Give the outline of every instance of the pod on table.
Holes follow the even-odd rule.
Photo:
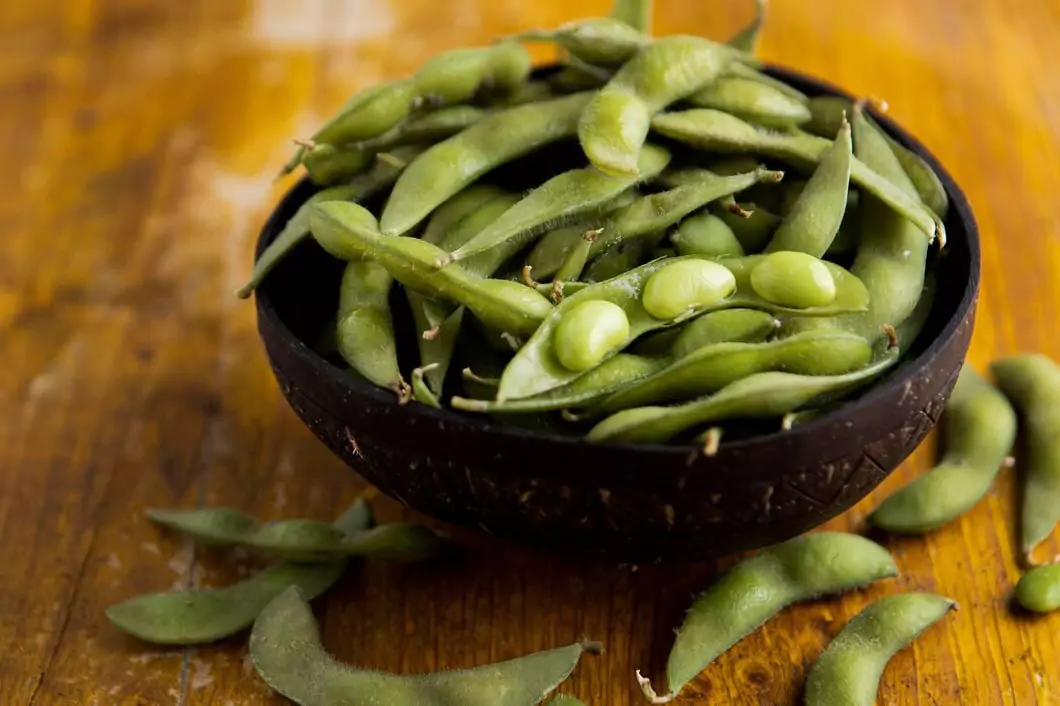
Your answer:
[[[271,600],[290,587],[296,586],[304,597],[310,600],[324,593],[339,579],[347,563],[344,559],[317,564],[280,563],[233,585],[217,589],[189,589],[139,596],[109,607],[106,614],[111,623],[123,631],[148,642],[170,645],[192,645],[213,642],[234,634],[250,626],[258,615]],[[371,527],[372,519],[369,506],[359,498],[332,526],[346,537],[353,537]],[[226,532],[217,530],[226,526],[246,527],[247,517],[240,512],[225,519],[219,515],[217,524],[206,533],[222,544],[226,543]]]
[[[949,198],[944,185],[934,169],[919,155],[899,143],[888,134],[883,133],[907,175],[913,183],[922,201],[940,217],[945,218],[949,208]],[[852,113],[854,103],[848,99],[838,96],[818,96],[810,100],[809,105],[812,117],[803,127],[813,134],[830,139],[834,138],[844,117]]]
[[[598,423],[586,436],[587,441],[619,443],[664,443],[685,430],[699,425],[731,419],[758,419],[782,416],[808,406],[815,406],[863,386],[887,371],[898,360],[898,351],[895,347],[875,362],[856,371],[837,376],[812,376],[778,372],[756,373],[727,385],[714,395],[678,406],[646,406],[619,411]]]
[[[405,523],[393,523],[359,531],[352,537],[339,528],[317,520],[297,519],[263,523],[239,511],[227,508],[202,509],[152,509],[147,514],[153,522],[214,546],[247,546],[288,561],[309,562],[322,562],[350,556],[364,556],[395,561],[415,561],[437,554],[445,545],[441,537],[426,527]]]
[[[837,310],[864,308],[867,304],[867,295],[858,281],[836,265],[825,263],[835,279],[839,294],[833,304],[827,307],[797,310],[780,307],[757,296],[750,286],[750,273],[763,256],[717,260],[688,256],[654,261],[611,279],[585,287],[565,299],[545,320],[506,368],[498,394],[498,400],[531,396],[569,382],[580,372],[565,368],[556,356],[554,336],[565,315],[584,301],[602,300],[612,303],[624,312],[628,325],[627,343],[650,331],[670,326],[709,310],[739,307],[754,308],[806,316],[826,316]],[[617,345],[608,353],[615,353],[625,346]]]
[[[315,206],[309,220],[314,237],[330,254],[341,259],[364,258],[380,262],[394,278],[407,287],[425,294],[449,299],[464,305],[489,327],[518,336],[531,335],[553,307],[548,301],[534,290],[516,282],[477,278],[456,264],[439,270],[434,264],[448,253],[419,239],[404,237],[389,237],[380,235],[374,216],[358,205],[342,202],[330,202]]]
[[[401,676],[360,669],[339,663],[323,648],[318,627],[308,603],[296,588],[278,595],[261,613],[251,631],[249,652],[256,671],[270,688],[303,706],[376,706],[383,703],[398,705],[527,706],[540,702],[571,674],[584,652],[600,652],[598,643],[579,643],[483,667],[411,676]]]
[[[773,86],[758,80],[733,76],[721,76],[705,87],[688,96],[687,102],[694,106],[725,111],[754,124],[772,128],[785,129],[800,125],[810,120],[812,114],[804,102]]]
[[[752,632],[784,608],[794,603],[858,588],[880,579],[896,576],[898,572],[893,559],[884,548],[861,536],[835,532],[821,532],[801,536],[766,549],[730,569],[694,601],[678,633],[667,663],[666,672],[669,691],[658,696],[647,680],[637,673],[637,678],[645,694],[652,703],[666,703],[676,698],[683,687],[720,655],[741,639]]]
[[[602,171],[615,174],[635,174],[638,168],[637,159],[651,126],[652,116],[670,104],[689,95],[713,81],[738,55],[733,49],[698,37],[675,35],[655,40],[632,57],[590,101],[581,116],[578,128],[579,141],[590,162]]]
[[[1023,497],[1020,518],[1022,551],[1028,558],[1035,547],[1052,532],[1060,516],[1060,366],[1043,354],[1023,354],[1000,359],[991,364],[990,369],[1001,390],[1019,411],[1026,439],[1026,453],[1023,478]]]
[[[593,93],[580,93],[558,98],[519,106],[495,113],[460,133],[431,147],[416,159],[399,177],[380,219],[381,230],[386,235],[401,235],[411,230],[444,201],[496,167],[533,151],[545,145],[576,134],[580,115]]]
[[[680,255],[700,255],[710,257],[741,257],[746,254],[733,230],[726,222],[713,213],[706,212],[693,215],[683,220],[670,238]]]
[[[672,364],[617,391],[592,408],[593,414],[604,414],[648,404],[685,400],[713,393],[752,374],[774,371],[820,376],[840,375],[860,369],[868,363],[872,355],[871,345],[859,336],[838,332],[811,332],[765,343],[739,343],[727,342],[704,346],[676,359]]]
[[[724,152],[755,152],[783,160],[803,169],[812,170],[819,162],[832,143],[826,139],[800,132],[777,133],[758,129],[743,120],[724,112],[708,109],[693,109],[684,111],[657,114],[652,121],[652,128],[661,134],[702,149]],[[851,160],[851,180],[864,191],[873,194],[890,208],[912,222],[932,240],[937,236],[945,245],[945,227],[936,215],[922,203],[916,194],[911,194],[894,184],[887,177],[876,172],[859,159]]]
[[[651,42],[651,38],[618,17],[596,17],[562,24],[554,29],[528,31],[510,37],[513,41],[536,42],[552,42],[576,57],[590,64],[604,66],[621,65],[630,59],[643,47]]]
[[[394,128],[409,116],[415,108],[424,103],[444,105],[467,102],[481,87],[514,86],[525,81],[531,69],[531,59],[523,47],[513,42],[502,42],[492,46],[450,50],[435,56],[410,77],[371,89],[365,100],[353,99],[311,137],[311,141],[320,144],[344,145],[376,138]]]
[[[807,680],[805,701],[807,706],[871,706],[876,703],[880,679],[887,664],[893,656],[957,606],[953,601],[943,596],[927,593],[905,593],[885,597],[870,605],[852,619],[831,642],[810,671]]]
[[[833,144],[822,154],[821,160],[810,179],[797,197],[768,244],[766,252],[793,251],[806,253],[819,258],[826,254],[839,231],[847,211],[851,162],[853,158],[851,130],[849,124],[844,121]]]
[[[944,525],[970,509],[988,492],[999,469],[1010,452],[1016,436],[1016,414],[1004,396],[966,364],[959,377],[946,408],[944,424],[945,453],[937,466],[924,475],[890,496],[868,516],[869,522],[889,532],[904,533],[922,533]]]
[[[354,177],[348,184],[324,189],[312,195],[296,212],[273,242],[269,245],[255,263],[250,280],[235,293],[241,298],[248,298],[264,279],[293,249],[310,235],[309,224],[309,212],[314,204],[329,201],[339,201],[343,200],[362,201],[369,199],[393,183],[407,163],[424,150],[423,146],[406,146],[393,151],[394,160],[378,161],[367,171]]]
[[[492,224],[452,253],[452,260],[459,261],[498,247],[510,256],[532,241],[534,237],[550,225],[563,224],[592,212],[606,209],[617,198],[640,181],[654,176],[663,170],[670,161],[669,151],[648,144],[640,153],[638,161],[639,171],[633,176],[616,176],[608,175],[592,167],[568,171],[551,178],[512,207]]]
[[[336,328],[336,350],[352,369],[377,386],[393,390],[402,402],[408,401],[408,387],[401,374],[397,356],[397,348],[389,301],[389,295],[393,279],[382,265],[373,261],[354,260],[347,263],[341,279]]]
[[[1015,598],[1020,605],[1027,610],[1038,613],[1047,613],[1060,609],[1060,564],[1048,564],[1033,568],[1022,576],[1017,584],[1015,591]]]

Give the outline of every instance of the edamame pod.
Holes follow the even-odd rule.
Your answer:
[[[811,100],[807,95],[783,81],[770,76],[742,63],[734,62],[726,70],[723,75],[753,80],[775,89],[804,104],[809,105]],[[834,137],[834,132],[830,135],[821,135],[830,138]]]
[[[637,678],[645,694],[652,703],[666,703],[676,698],[682,688],[721,654],[784,608],[794,603],[858,588],[880,579],[896,576],[898,572],[891,555],[882,547],[859,535],[834,532],[820,532],[802,536],[763,550],[751,558],[741,562],[727,572],[695,600],[678,632],[666,668],[669,692],[659,697],[646,679],[637,672]]]
[[[148,642],[169,645],[189,645],[210,643],[232,635],[250,626],[258,615],[272,599],[290,587],[297,586],[303,596],[310,600],[322,594],[338,580],[348,562],[342,559],[325,563],[311,564],[280,563],[233,585],[217,589],[189,589],[139,596],[109,607],[106,614],[111,623],[123,631]],[[345,536],[351,537],[370,528],[372,523],[370,508],[359,498],[334,524],[334,528]],[[224,514],[216,514],[213,530],[203,527],[207,535],[220,544],[227,544],[227,522],[238,528],[247,525],[247,515],[236,513],[225,518]]]
[[[382,264],[394,278],[409,288],[433,296],[438,296],[462,303],[489,327],[518,336],[526,336],[534,332],[552,307],[549,301],[532,289],[512,281],[477,278],[455,264],[439,270],[434,264],[448,253],[438,247],[415,238],[381,236],[373,215],[358,205],[342,202],[329,202],[314,206],[309,221],[315,239],[333,256],[346,260],[360,258],[375,260]]]
[[[736,53],[731,48],[697,37],[674,35],[655,40],[632,57],[592,99],[584,109],[578,127],[579,140],[590,162],[602,171],[613,174],[637,174],[638,155],[650,129],[652,116],[670,104],[689,95],[714,80],[734,60]]]
[[[598,423],[585,438],[592,442],[633,443],[663,443],[685,430],[695,426],[730,419],[781,417],[808,405],[817,405],[862,386],[879,376],[897,362],[899,352],[894,347],[876,362],[851,373],[834,376],[810,376],[779,372],[756,373],[727,385],[714,395],[682,405],[670,407],[649,406],[627,409],[616,413]]]
[[[227,508],[202,509],[152,509],[146,514],[153,522],[215,546],[247,546],[288,561],[309,562],[322,562],[350,556],[366,556],[396,561],[416,561],[436,554],[445,546],[442,538],[427,527],[405,523],[393,523],[359,531],[349,538],[342,529],[317,520],[296,519],[265,523],[238,511]]]
[[[420,381],[436,400],[442,393],[443,384],[447,374],[462,323],[464,307],[454,307],[449,302],[439,302],[410,289],[404,289],[409,303],[417,333],[417,342],[420,358]],[[416,396],[417,400],[429,405],[430,399],[424,402],[422,393]]]
[[[564,172],[552,178],[526,196],[469,242],[452,252],[452,260],[459,261],[494,248],[501,248],[507,254],[513,254],[529,243],[538,234],[550,225],[561,225],[592,211],[604,209],[623,193],[643,179],[648,179],[662,171],[670,161],[669,151],[648,144],[640,153],[638,162],[639,170],[634,176],[610,176],[592,167]]]
[[[552,30],[535,30],[514,35],[508,38],[515,41],[534,42],[552,42],[584,62],[595,65],[608,66],[624,64],[644,46],[651,42],[651,38],[618,17],[599,17],[565,23]]]
[[[584,652],[600,652],[598,643],[580,643],[495,664],[469,669],[410,676],[393,675],[340,664],[324,650],[312,611],[298,590],[290,589],[270,602],[255,621],[251,634],[249,651],[255,669],[269,687],[302,706],[375,706],[383,703],[393,706],[530,706],[541,701],[572,672]]]
[[[740,50],[747,52],[755,52],[760,34],[765,21],[767,4],[767,0],[755,0],[755,14],[750,24],[742,29],[728,41],[728,45]]]
[[[499,187],[489,184],[472,184],[448,199],[437,208],[431,216],[426,227],[420,237],[427,242],[440,245],[451,229],[461,222],[468,216],[479,211],[481,207],[499,197],[503,197],[507,193]]]
[[[928,593],[907,593],[885,597],[870,605],[852,619],[831,642],[808,674],[806,689],[806,706],[871,706],[875,704],[882,672],[893,656],[956,606],[951,599]]]
[[[489,111],[469,105],[454,105],[443,107],[420,116],[411,117],[382,135],[354,144],[357,149],[374,152],[412,143],[432,143],[451,136],[475,124],[488,115]]]
[[[1060,366],[1046,356],[1039,354],[1025,354],[1007,357],[993,362],[990,367],[1000,389],[1019,411],[1026,438],[1026,455],[1021,516],[1021,549],[1028,558],[1035,547],[1052,532],[1060,516]]]
[[[767,246],[766,252],[785,251],[803,252],[819,258],[825,255],[839,231],[847,210],[851,162],[853,158],[851,130],[849,124],[844,121],[833,144],[824,152],[818,165],[809,181],[798,196]]]
[[[780,217],[754,202],[737,203],[740,213],[716,205],[710,210],[733,231],[734,236],[744,252],[749,254],[760,253],[765,249],[776,230],[783,221]]]
[[[732,115],[711,109],[693,109],[684,111],[658,114],[653,118],[652,127],[659,133],[702,149],[726,152],[755,152],[787,161],[800,168],[811,169],[818,164],[832,142],[806,133],[777,133],[760,130]],[[936,237],[945,245],[945,228],[940,219],[922,203],[917,195],[908,193],[855,157],[851,162],[851,180],[864,191],[872,194],[894,211],[912,222],[932,240]]]
[[[777,129],[785,129],[797,126],[810,120],[812,114],[804,102],[775,87],[754,79],[729,76],[722,76],[688,97],[687,102],[694,106],[721,110],[754,124]]]
[[[645,35],[649,35],[651,31],[652,0],[614,0],[609,16],[624,23]]]
[[[1016,414],[1004,396],[966,364],[960,375],[946,408],[944,427],[945,454],[937,466],[924,475],[890,496],[869,515],[869,522],[887,531],[906,534],[922,533],[942,526],[973,507],[989,490],[999,469],[1010,452],[1016,436]]]
[[[338,147],[330,144],[320,144],[307,148],[303,156],[302,163],[313,182],[318,185],[326,185],[331,184],[341,179],[351,177],[365,170],[375,159],[375,153],[361,149],[345,146]]]
[[[617,391],[592,408],[593,414],[605,414],[648,404],[685,400],[716,392],[730,384],[754,374],[773,371],[820,376],[841,375],[859,369],[868,363],[872,355],[871,345],[861,337],[841,332],[803,334],[767,343],[721,343],[704,346],[679,358],[670,365]]]
[[[1060,564],[1049,564],[1033,568],[1022,576],[1016,586],[1015,595],[1016,599],[1021,606],[1027,610],[1038,613],[1046,613],[1060,609]]]
[[[708,313],[695,319],[680,327],[656,335],[664,335],[672,331],[675,335],[672,345],[668,350],[673,359],[680,359],[706,346],[722,343],[762,343],[776,332],[781,323],[770,313],[752,309],[734,308]]]
[[[347,263],[341,280],[336,329],[336,346],[339,354],[353,370],[375,385],[394,391],[402,402],[408,401],[408,387],[401,375],[397,357],[397,349],[389,302],[389,294],[393,279],[384,267],[377,262],[353,260]]]
[[[411,230],[440,204],[492,169],[545,145],[575,134],[581,113],[593,94],[581,93],[560,98],[523,105],[493,114],[458,134],[429,148],[408,167],[398,180],[380,218],[380,225],[384,235],[401,235]]]

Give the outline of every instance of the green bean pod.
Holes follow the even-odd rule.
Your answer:
[[[380,218],[381,231],[386,235],[401,235],[411,230],[443,202],[495,167],[531,152],[545,145],[575,134],[581,112],[591,98],[592,93],[581,93],[560,98],[523,105],[493,114],[460,133],[431,147],[412,163],[399,178]]]
[[[567,294],[572,294],[585,283],[599,283],[619,276],[647,262],[650,258],[648,253],[651,243],[644,239],[635,239],[621,242],[593,259],[583,273],[582,282],[563,283]]]
[[[585,108],[578,126],[579,140],[589,161],[603,172],[615,174],[637,174],[637,159],[651,126],[652,116],[670,104],[709,84],[734,60],[736,54],[732,49],[698,37],[675,35],[655,40],[625,63],[606,86],[596,94]]]
[[[655,335],[662,336],[671,333],[675,334],[673,342],[668,351],[674,359],[680,359],[706,346],[722,343],[762,343],[775,333],[781,323],[770,313],[754,309],[733,308],[708,313],[681,326]]]
[[[723,75],[756,81],[777,90],[798,101],[809,106],[812,100],[804,93],[783,81],[770,76],[742,63],[734,62],[726,70]],[[830,138],[834,137],[835,131],[830,135],[822,135]],[[811,122],[814,117],[811,109]]]
[[[316,563],[352,556],[364,556],[396,561],[416,561],[436,554],[445,546],[441,537],[426,527],[404,523],[393,523],[359,531],[352,537],[333,525],[311,519],[296,519],[267,523],[262,523],[250,516],[230,508],[209,508],[205,509],[152,509],[146,514],[153,522],[213,546],[246,546],[288,561]]]
[[[572,55],[590,64],[604,66],[621,65],[628,61],[644,46],[652,42],[648,36],[620,18],[614,17],[598,17],[563,24],[552,30],[536,30],[511,36],[513,41],[536,42],[553,42]]]
[[[352,144],[355,149],[372,152],[390,149],[396,146],[418,143],[432,143],[456,134],[480,121],[489,114],[489,111],[470,105],[454,105],[443,107],[425,114],[411,117],[379,136]]]
[[[609,16],[624,23],[645,35],[651,35],[651,19],[653,0],[613,0],[612,6]]]
[[[871,706],[876,703],[879,682],[884,669],[893,656],[957,606],[954,601],[942,596],[926,593],[907,593],[884,597],[870,605],[852,619],[830,643],[808,674],[806,688],[806,706]]]
[[[326,144],[318,144],[306,150],[303,157],[302,163],[313,182],[318,185],[330,185],[342,179],[351,177],[362,172],[372,164],[375,158],[374,152],[364,150],[359,148]]]
[[[365,101],[354,101],[343,109],[311,138],[317,144],[343,145],[375,138],[395,128],[421,103],[453,104],[467,102],[482,86],[514,86],[526,80],[531,68],[531,60],[524,48],[514,42],[503,42],[489,47],[458,49],[441,53],[429,61],[411,77],[388,84],[377,90]]]
[[[1038,354],[1013,355],[993,362],[990,367],[1000,389],[1019,411],[1026,438],[1026,454],[1022,506],[1020,515],[1022,552],[1028,557],[1034,548],[1052,532],[1060,516],[1060,366],[1046,356]]]
[[[571,226],[566,226],[552,230],[542,236],[531,250],[526,261],[536,279],[542,279],[551,277],[559,271],[570,256],[572,252],[580,247],[586,233],[591,227],[589,223],[582,222]]]
[[[728,45],[745,52],[753,52],[756,50],[759,38],[765,21],[767,4],[767,0],[755,0],[755,14],[751,22],[729,39]]]
[[[757,129],[736,117],[723,112],[709,109],[694,109],[685,111],[657,114],[651,125],[659,133],[702,149],[725,152],[755,152],[787,161],[800,168],[812,170],[831,145],[831,141],[805,133],[774,133]],[[916,194],[910,194],[856,158],[851,161],[851,180],[865,191],[874,195],[891,209],[912,222],[932,240],[937,236],[945,245],[945,227],[936,215],[922,203]]]
[[[688,96],[687,100],[692,106],[722,110],[754,124],[779,129],[791,128],[811,120],[811,112],[804,102],[775,87],[754,79],[731,76],[721,76],[705,87]]]
[[[396,149],[392,154],[397,160],[378,161],[367,171],[356,176],[346,185],[327,188],[312,195],[296,212],[273,242],[269,245],[255,263],[252,274],[248,282],[235,293],[241,298],[248,298],[270,272],[299,244],[310,236],[309,223],[309,212],[314,204],[326,201],[340,201],[344,200],[361,201],[367,200],[392,184],[397,178],[406,163],[423,151],[423,146],[409,146]]]
[[[840,593],[864,586],[877,580],[897,576],[898,570],[886,549],[859,535],[834,532],[820,532],[801,536],[763,550],[754,556],[735,565],[695,600],[677,634],[666,668],[669,692],[659,697],[647,680],[637,673],[637,678],[647,698],[653,703],[665,703],[676,698],[682,688],[726,650],[789,605],[821,596]]]
[[[782,218],[753,202],[743,202],[737,204],[740,211],[750,215],[742,215],[730,209],[714,206],[711,210],[722,222],[729,226],[742,249],[748,254],[761,253],[766,247],[783,221]]]
[[[452,252],[452,259],[459,261],[494,248],[502,248],[507,255],[513,254],[532,241],[534,237],[551,225],[565,224],[590,212],[605,209],[615,199],[642,180],[650,178],[663,170],[670,161],[670,153],[663,149],[648,144],[641,152],[638,161],[639,169],[635,176],[610,176],[592,167],[564,172],[550,179],[529,194],[469,242]]]
[[[572,281],[580,278],[587,263],[591,247],[599,231],[591,230],[585,232],[568,254],[567,258],[560,267],[555,274],[555,279],[562,281]]]
[[[220,589],[189,589],[139,596],[109,607],[106,614],[111,623],[123,631],[148,642],[167,645],[190,645],[210,643],[235,634],[250,626],[269,602],[291,586],[296,586],[304,597],[310,600],[324,593],[338,580],[347,564],[346,560],[341,559],[324,563],[310,564],[279,563],[237,583]],[[332,526],[345,537],[353,537],[371,527],[372,519],[369,506],[359,498]],[[217,516],[222,527],[227,521],[238,527],[246,525],[247,516],[238,513],[239,517]],[[226,532],[214,530],[205,532],[220,544],[225,544]]]
[[[343,202],[330,202],[316,205],[309,218],[314,238],[333,256],[347,260],[360,258],[378,261],[398,281],[407,287],[431,296],[438,296],[463,304],[489,327],[518,336],[529,336],[553,308],[549,301],[532,289],[515,282],[477,278],[456,264],[439,270],[435,264],[447,255],[446,251],[416,238],[381,236],[373,215],[357,205]]]
[[[863,386],[888,370],[899,359],[896,347],[870,365],[850,373],[833,376],[810,376],[779,372],[757,373],[731,383],[715,394],[683,405],[668,407],[650,406],[627,409],[611,415],[594,426],[585,438],[592,442],[635,443],[663,443],[685,430],[695,426],[724,420],[780,417],[804,407],[819,404]]]
[[[1001,466],[1010,452],[1016,436],[1016,414],[1004,396],[966,364],[962,371],[948,403],[944,425],[945,454],[938,465],[926,474],[890,496],[869,515],[869,522],[887,531],[906,534],[923,533],[946,524],[973,507],[989,490]]]
[[[487,203],[507,193],[499,187],[489,184],[472,184],[448,199],[437,208],[431,216],[420,237],[427,242],[437,245],[441,243],[451,229],[461,222],[468,216],[476,212]]]
[[[851,161],[853,157],[850,125],[844,122],[834,142],[823,155],[812,176],[798,196],[767,246],[766,252],[785,251],[803,252],[820,258],[827,252],[839,231],[847,211]]]
[[[353,370],[375,385],[393,390],[402,401],[407,401],[408,388],[401,374],[397,357],[397,349],[389,302],[389,294],[393,279],[384,267],[377,262],[352,260],[346,264],[341,281],[336,331],[337,351]]]
[[[1022,576],[1016,586],[1015,597],[1018,603],[1027,610],[1038,613],[1047,613],[1060,609],[1060,564],[1048,564],[1031,569]]]
[[[617,391],[592,408],[593,415],[606,414],[642,405],[686,400],[714,393],[730,384],[754,374],[770,371],[779,371],[802,375],[828,376],[849,373],[865,366],[872,356],[872,348],[864,338],[841,332],[824,332],[803,334],[766,343],[740,343],[728,342],[703,346],[676,359],[672,364]]]
[[[442,393],[443,384],[447,374],[462,323],[464,307],[454,307],[450,304],[431,299],[411,289],[406,289],[405,293],[409,303],[417,333],[417,342],[421,364],[419,377],[421,382],[436,400]],[[423,403],[422,392],[415,397]]]
[[[318,627],[308,603],[296,588],[281,594],[266,607],[254,623],[250,638],[249,651],[255,669],[269,687],[298,704],[306,706],[364,706],[419,706],[457,704],[464,706],[527,706],[540,702],[571,674],[584,652],[599,652],[601,648],[597,643],[580,643],[482,667],[411,676],[399,676],[343,665],[326,652],[322,644]]]

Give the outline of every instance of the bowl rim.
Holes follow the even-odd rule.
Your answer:
[[[781,435],[789,439],[811,436],[861,407],[868,407],[909,382],[954,337],[978,295],[981,273],[981,250],[978,227],[967,198],[951,175],[933,154],[914,136],[869,104],[869,113],[895,140],[925,160],[939,177],[950,200],[950,212],[946,220],[960,220],[966,232],[970,271],[957,307],[931,343],[915,357],[908,359],[881,383],[868,388],[861,396],[791,429],[781,429],[727,442],[726,451],[743,451]],[[267,319],[271,329],[283,338],[282,342],[317,374],[352,394],[370,397],[373,402],[438,423],[460,426],[464,431],[490,434],[499,440],[525,441],[583,448],[589,443],[582,438],[497,424],[488,417],[420,404],[414,401],[401,405],[391,392],[350,376],[318,354],[292,332],[276,311],[266,285],[254,290],[258,319]],[[280,214],[293,213],[291,201],[302,200],[301,193],[311,187],[307,177],[292,186],[275,206],[259,232],[255,248],[255,261],[286,223]],[[835,95],[854,100],[853,94],[832,83],[784,66],[767,62],[764,71],[775,77],[812,87],[817,95]],[[681,444],[597,443],[598,448],[629,453],[669,454],[686,458],[693,445]]]

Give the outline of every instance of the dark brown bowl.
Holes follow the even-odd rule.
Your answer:
[[[356,471],[387,494],[424,513],[455,524],[549,550],[607,557],[625,562],[701,559],[779,542],[813,528],[852,506],[894,470],[916,447],[939,419],[966,354],[973,325],[979,282],[980,256],[977,227],[966,198],[947,172],[921,144],[884,116],[875,117],[892,136],[927,160],[944,181],[951,201],[947,255],[936,260],[938,298],[923,333],[901,366],[887,378],[829,414],[788,431],[774,431],[721,445],[718,455],[688,464],[690,447],[646,445],[592,445],[574,438],[499,426],[488,418],[411,404],[399,407],[392,393],[358,381],[310,349],[303,339],[322,325],[334,306],[341,266],[309,240],[272,273],[257,294],[258,328],[272,367],[287,400],[310,430]],[[256,249],[259,255],[314,188],[304,181],[288,193],[264,226]],[[770,72],[811,95],[844,93],[834,87],[786,69],[774,68]]]

